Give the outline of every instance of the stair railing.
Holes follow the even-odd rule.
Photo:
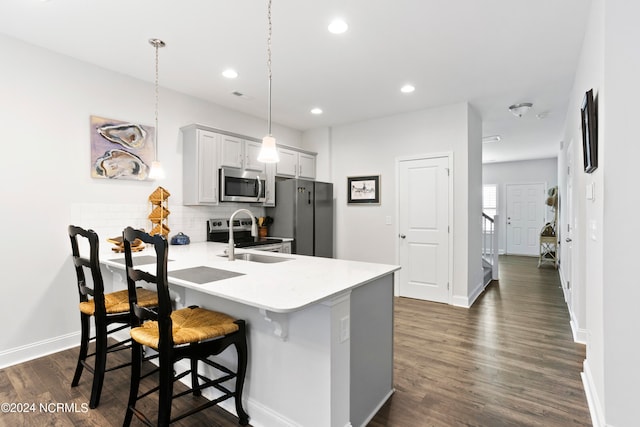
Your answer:
[[[492,274],[492,280],[497,280],[499,272],[498,269],[498,258],[499,254],[498,243],[498,215],[496,215],[492,218],[484,213],[482,215],[482,257],[484,262],[491,266]]]

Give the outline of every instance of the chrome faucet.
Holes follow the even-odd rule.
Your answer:
[[[229,261],[235,261],[234,246],[233,227],[233,223],[235,216],[239,213],[243,212],[247,214],[251,219],[252,223],[251,234],[255,238],[258,234],[258,230],[254,215],[250,211],[246,209],[237,209],[231,216],[229,222],[229,236],[227,256]]]

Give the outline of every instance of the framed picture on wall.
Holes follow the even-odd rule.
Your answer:
[[[156,158],[155,135],[155,127],[100,117],[91,115],[90,120],[91,164],[91,177],[96,178],[136,180],[147,180],[151,163]]]
[[[380,204],[380,175],[376,175],[372,176],[347,177],[348,185],[348,204]]]

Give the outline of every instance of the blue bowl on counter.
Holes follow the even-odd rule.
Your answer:
[[[186,235],[181,232],[177,233],[179,234],[173,236],[170,241],[171,246],[172,245],[188,245],[190,242],[190,237]]]

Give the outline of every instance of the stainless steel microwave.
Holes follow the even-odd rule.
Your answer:
[[[262,203],[265,199],[265,190],[266,184],[264,175],[261,176],[259,173],[230,168],[219,168],[219,181],[220,201],[225,202],[245,202]]]

